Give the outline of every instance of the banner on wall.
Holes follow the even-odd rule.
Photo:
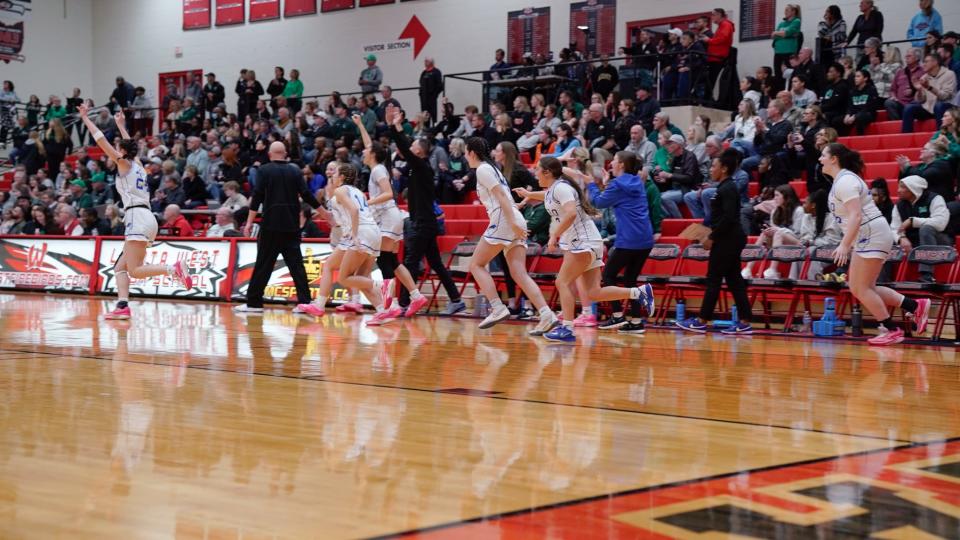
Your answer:
[[[27,18],[32,10],[31,4],[31,0],[0,0],[0,16],[11,16]]]
[[[740,0],[740,41],[771,40],[771,35],[775,28],[777,21],[776,0]]]
[[[164,240],[157,242],[147,250],[143,264],[172,264],[180,260],[184,260],[194,278],[194,287],[190,290],[185,290],[169,276],[163,276],[131,281],[131,292],[135,294],[154,296],[170,296],[200,298],[221,298],[225,296],[225,282],[229,270],[230,242],[211,242],[191,240]],[[114,266],[123,249],[123,240],[104,240],[101,245],[98,267],[100,285],[98,291],[104,293],[117,293]]]
[[[5,238],[0,240],[0,288],[78,292],[89,292],[96,247],[95,243],[84,239],[73,240],[65,239],[13,239]]]
[[[249,20],[252,22],[276,19],[280,18],[280,0],[250,0],[249,15]]]
[[[317,0],[285,0],[284,5],[284,17],[292,17],[304,15],[317,14]]]
[[[616,18],[616,0],[588,0],[583,2],[575,2],[570,5],[570,26],[569,43],[576,43],[577,50],[587,55],[615,54]],[[580,29],[581,25],[588,27],[586,32]]]
[[[507,51],[507,62],[516,65],[522,64],[524,55],[528,53],[548,55],[550,47],[550,7],[534,8],[530,7],[522,10],[508,12]]]
[[[235,300],[245,300],[256,259],[257,247],[256,242],[238,242],[231,298]],[[303,242],[301,246],[308,281],[310,285],[312,299],[317,298],[321,273],[324,261],[332,254],[332,247],[326,243]],[[264,293],[265,300],[285,301],[295,301],[297,297],[295,286],[283,258],[278,258]],[[349,291],[335,284],[328,301],[338,304],[346,303],[349,298]],[[371,277],[376,281],[382,280],[382,275],[379,269],[374,269]]]
[[[211,28],[211,19],[210,0],[183,0],[183,30]]]
[[[359,7],[368,7],[372,6],[381,5],[391,4],[395,3],[395,0],[359,0]]]
[[[216,0],[216,26],[224,26],[242,24],[245,22],[245,5],[244,0]]]
[[[321,0],[321,12],[328,12],[351,9],[355,8],[355,0]]]

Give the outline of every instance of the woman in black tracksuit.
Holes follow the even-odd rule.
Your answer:
[[[701,333],[707,330],[707,321],[712,320],[723,280],[733,296],[739,313],[739,322],[727,329],[723,330],[723,334],[744,335],[753,332],[749,322],[752,317],[746,282],[742,276],[740,263],[741,253],[746,244],[747,237],[740,224],[740,195],[736,184],[730,176],[739,168],[739,155],[735,150],[729,149],[715,159],[710,170],[712,178],[719,182],[715,197],[711,200],[713,231],[703,242],[703,247],[709,251],[706,289],[699,317],[690,317],[676,324],[684,330]]]

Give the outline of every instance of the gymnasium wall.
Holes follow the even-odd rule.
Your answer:
[[[84,96],[90,96],[92,91],[92,61],[93,37],[92,0],[41,0],[32,2],[32,9],[25,18],[0,12],[0,21],[8,25],[24,21],[24,38],[22,54],[25,58],[25,62],[0,63],[0,79],[15,81],[17,95],[26,103],[30,94],[36,94],[45,105],[49,94],[70,95],[73,87],[80,87]]]
[[[117,74],[156,93],[157,73],[199,68],[215,72],[227,88],[229,107],[236,107],[232,87],[240,67],[255,68],[264,86],[272,77],[272,66],[299,67],[307,94],[325,93],[333,89],[355,90],[359,73],[363,66],[364,45],[396,41],[414,13],[432,35],[417,59],[410,48],[378,53],[387,83],[396,87],[416,86],[424,55],[436,57],[438,67],[445,73],[486,69],[492,62],[493,50],[506,44],[506,12],[532,6],[551,6],[551,50],[558,51],[568,43],[569,0],[423,0],[203,30],[182,31],[182,2],[178,0],[68,0],[68,16],[64,20],[62,0],[34,1],[25,50],[29,62],[1,66],[0,71],[17,81],[19,94],[65,92],[75,83],[101,103],[109,94]],[[619,0],[617,10],[617,46],[626,43],[626,22],[707,11],[716,5],[731,11],[738,24],[739,2],[730,0]],[[917,3],[877,1],[886,18],[888,39],[903,38],[907,22],[917,10]],[[756,41],[741,45],[740,71],[752,73],[758,65],[772,63],[771,41]],[[447,92],[458,107],[481,99],[479,84],[450,80]],[[805,34],[812,37],[828,1],[802,1]],[[947,27],[960,28],[960,2],[941,1],[934,6],[942,13]],[[837,1],[850,25],[857,15],[857,0]],[[397,96],[405,104],[416,103],[415,92]],[[182,48],[182,57],[175,57],[176,47]],[[778,13],[788,1],[778,1]]]

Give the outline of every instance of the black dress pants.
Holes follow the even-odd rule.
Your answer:
[[[426,258],[432,271],[436,273],[448,295],[451,302],[460,301],[460,296],[457,287],[442,259],[437,241],[438,229],[429,227],[419,227],[414,224],[409,235],[405,238],[404,255],[404,265],[410,272],[414,282],[418,282],[421,275],[421,259]],[[409,305],[409,292],[402,286],[399,301],[401,306]]]
[[[708,322],[712,320],[723,281],[726,281],[727,286],[734,298],[737,307],[739,320],[749,322],[752,318],[751,308],[747,292],[747,284],[741,273],[741,252],[746,244],[746,237],[741,237],[722,242],[716,242],[710,250],[706,280],[706,288],[701,309],[700,318]]]
[[[282,256],[296,287],[298,303],[305,304],[311,301],[310,290],[300,248],[300,231],[285,232],[261,230],[257,245],[258,249],[254,270],[249,285],[247,295],[247,306],[256,308],[263,307],[263,296],[265,288],[273,271],[278,257]]]

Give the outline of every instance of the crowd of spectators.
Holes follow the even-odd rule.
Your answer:
[[[361,139],[352,118],[356,114],[372,136],[391,149],[384,115],[388,105],[402,108],[404,131],[426,142],[428,161],[433,169],[437,204],[471,203],[476,182],[464,156],[464,139],[475,135],[486,139],[512,187],[536,187],[522,162],[534,163],[542,156],[554,156],[599,178],[617,151],[633,151],[643,164],[640,175],[658,202],[650,208],[657,233],[661,219],[691,216],[710,226],[710,201],[717,190],[709,175],[710,163],[728,147],[740,153],[741,169],[734,177],[742,198],[744,225],[767,245],[833,241],[836,230],[823,198],[831,185],[817,163],[821,149],[841,136],[865,134],[883,110],[909,134],[921,120],[935,119],[937,128],[915,164],[902,155],[897,158],[901,178],[921,178],[904,182],[888,218],[904,248],[932,241],[945,243],[956,234],[957,166],[960,161],[960,101],[957,91],[960,51],[957,32],[945,32],[931,0],[919,0],[920,11],[909,24],[905,53],[897,43],[882,47],[883,17],[872,1],[862,0],[861,13],[849,30],[838,6],[829,6],[818,28],[815,47],[803,47],[800,6],[789,4],[773,36],[774,62],[739,80],[740,100],[729,124],[712,130],[710,118],[701,115],[684,132],[661,109],[653,78],[646,75],[629,95],[622,94],[618,71],[605,56],[583,64],[575,50],[564,50],[557,64],[532,54],[520,65],[508,64],[499,49],[485,81],[561,72],[575,82],[552,90],[485,86],[486,111],[473,103],[459,109],[443,96],[443,77],[432,58],[426,58],[416,101],[401,103],[372,54],[358,77],[359,94],[342,95],[336,92],[323,99],[305,97],[298,70],[277,67],[265,88],[252,69],[242,69],[235,85],[236,109],[227,108],[225,89],[213,73],[205,74],[205,84],[188,76],[182,89],[171,87],[156,109],[142,90],[118,76],[111,98],[93,117],[109,139],[117,136],[115,111],[125,110],[128,130],[135,134],[148,175],[152,209],[167,230],[187,236],[195,233],[191,213],[204,208],[213,221],[196,234],[239,235],[239,222],[271,142],[284,141],[291,161],[314,192],[322,192],[331,164],[351,163],[366,176]],[[25,108],[2,108],[2,140],[11,135],[15,167],[12,189],[0,195],[1,234],[118,234],[122,225],[115,190],[116,164],[86,153],[86,136],[71,119],[82,99],[78,88],[64,105],[53,95],[44,108],[33,95]],[[635,45],[624,49],[642,71],[652,55],[669,52],[670,64],[662,73],[660,95],[669,98],[697,93],[713,82],[730,52],[734,25],[719,8],[686,31],[640,32]],[[403,159],[393,151],[388,166],[396,194],[404,194],[409,172]],[[545,238],[541,213],[528,208],[532,238]],[[17,103],[13,81],[4,81],[0,104]],[[808,197],[799,198],[788,182],[805,177]],[[613,216],[604,214],[600,228],[608,237],[616,234]],[[321,234],[306,212],[303,221],[304,236]],[[748,185],[759,182],[759,195],[751,199]],[[76,160],[64,159],[77,146]],[[936,207],[936,220],[925,214]]]

